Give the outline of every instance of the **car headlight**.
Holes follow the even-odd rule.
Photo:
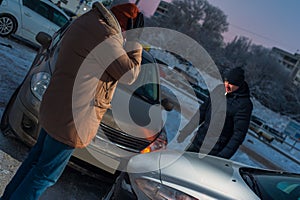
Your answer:
[[[42,97],[48,86],[50,81],[50,77],[51,77],[49,73],[45,72],[41,72],[34,74],[31,79],[31,91],[36,98],[41,101],[42,99]]]
[[[164,128],[161,131],[161,132],[158,138],[156,138],[154,142],[153,142],[148,146],[144,149],[139,152],[141,153],[147,153],[156,151],[164,149],[166,149],[167,143],[168,143],[167,140],[167,135]]]
[[[138,187],[145,195],[151,199],[160,200],[167,200],[171,199],[182,200],[196,200],[198,199],[191,196],[173,188],[167,186],[160,183],[156,182],[146,179],[138,178],[140,179],[136,179],[135,181]]]

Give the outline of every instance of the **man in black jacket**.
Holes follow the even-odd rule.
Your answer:
[[[231,70],[224,75],[224,84],[218,86],[211,92],[210,96],[200,107],[200,119],[199,124],[201,124],[196,135],[187,151],[198,152],[203,152],[202,146],[204,139],[209,141],[209,137],[213,137],[217,136],[213,143],[211,141],[210,147],[208,152],[205,150],[208,154],[224,158],[228,158],[232,157],[242,143],[248,131],[253,105],[250,99],[250,95],[248,85],[244,79],[244,70],[239,67]],[[222,123],[222,120],[214,120],[217,118],[222,118],[221,115],[225,117],[224,125],[219,129],[219,133],[207,134],[211,121],[215,123]],[[212,111],[211,100],[215,100],[217,108]],[[222,104],[221,99],[226,99],[225,106],[218,106]],[[226,98],[223,97],[225,93]]]

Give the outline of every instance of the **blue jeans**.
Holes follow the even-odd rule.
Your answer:
[[[42,129],[39,135],[38,139],[36,143],[30,151],[27,157],[21,165],[14,176],[10,182],[6,187],[3,195],[0,200],[31,200],[38,199],[45,190],[49,187],[55,184],[58,179],[61,175],[69,160],[74,150],[75,149],[54,139],[48,135],[46,131]]]

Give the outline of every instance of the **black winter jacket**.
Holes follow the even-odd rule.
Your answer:
[[[220,95],[224,95],[225,93],[224,84],[218,86],[212,91],[210,96],[200,107],[200,125],[203,121],[203,124],[198,128],[197,134],[188,150],[189,151],[199,152],[200,147],[201,147],[206,136],[209,137],[212,135],[217,136],[215,140],[216,142],[212,149],[208,149],[210,150],[209,154],[225,158],[229,158],[236,152],[239,147],[243,142],[248,130],[252,111],[253,105],[250,99],[249,89],[247,84],[248,83],[244,82],[237,91],[231,93],[226,95],[226,106],[214,109],[214,113],[212,115],[211,109],[211,99],[212,95],[215,99],[222,99]],[[211,118],[213,115],[214,123],[218,122],[217,118],[225,114],[226,114],[224,125],[219,129],[219,133],[207,134],[208,129],[210,125]],[[216,128],[211,130],[217,130]],[[222,121],[220,119],[220,124]],[[216,104],[218,105],[218,101]],[[210,126],[214,126],[213,124]]]

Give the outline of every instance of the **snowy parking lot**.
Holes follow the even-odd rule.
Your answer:
[[[36,51],[24,45],[9,39],[4,38],[0,38],[0,43],[6,45],[0,45],[0,68],[1,72],[0,81],[0,118],[11,95],[24,78],[36,53]],[[232,160],[250,165],[264,168],[277,169],[292,172],[299,172],[300,167],[299,162],[294,162],[281,153],[275,150],[251,134],[248,134],[243,144],[236,154],[233,156]],[[93,178],[83,175],[77,171],[67,168],[59,182],[45,193],[41,199],[99,199],[105,192],[110,185]],[[5,137],[0,133],[0,196],[2,193],[6,184],[7,184],[26,155],[29,149],[24,145],[13,138]],[[289,146],[274,142],[275,146],[294,158],[299,161],[300,159],[300,153]],[[173,139],[170,145],[175,146],[179,146]],[[172,132],[172,124],[167,124],[169,131]],[[174,117],[178,117],[176,113],[170,113]],[[294,141],[287,140],[291,145]],[[299,142],[295,147],[300,148]]]

